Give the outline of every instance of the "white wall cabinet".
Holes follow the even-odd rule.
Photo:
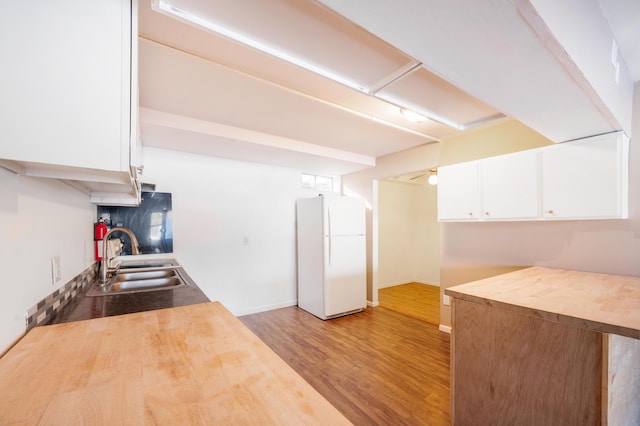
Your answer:
[[[518,220],[537,219],[539,213],[538,195],[539,191],[538,174],[538,153],[534,151],[525,151],[518,153],[489,158],[481,162],[481,188],[482,216],[484,220]]]
[[[621,131],[566,143],[439,168],[438,201],[439,221],[544,220],[579,219],[619,219],[628,217],[628,140]],[[476,170],[476,181],[470,182],[470,170]],[[468,212],[481,211],[480,215],[462,214],[463,208]]]
[[[479,220],[481,210],[480,203],[479,180],[479,164],[475,162],[468,162],[440,168],[438,171],[438,220],[474,221]]]
[[[89,1],[63,0],[52,2],[27,0],[13,3],[0,14],[0,51],[4,64],[0,69],[0,112],[3,118],[0,128],[0,165],[19,174],[62,179],[91,195],[93,201],[108,203],[110,198],[133,202],[139,197],[135,154],[137,150],[136,122],[137,96],[137,0],[109,0]]]
[[[618,218],[627,217],[626,196],[627,181],[625,144],[621,133],[612,138],[611,135],[604,135],[568,144],[563,144],[552,150],[546,150],[541,153],[542,163],[542,182],[543,188],[542,199],[543,217],[553,219],[569,219],[578,218],[585,219]]]

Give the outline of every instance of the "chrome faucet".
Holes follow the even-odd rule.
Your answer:
[[[108,274],[118,269],[116,268],[111,268],[109,263],[110,263],[108,248],[108,241],[110,236],[115,232],[120,231],[128,235],[130,239],[131,243],[131,247],[132,255],[137,255],[141,254],[138,241],[136,237],[131,230],[123,227],[115,227],[108,231],[104,237],[103,242],[103,260],[100,269],[100,283],[106,283],[108,279]]]

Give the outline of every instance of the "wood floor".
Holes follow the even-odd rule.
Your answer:
[[[405,284],[379,289],[378,294],[379,306],[399,312],[430,323],[436,325],[440,325],[440,287],[425,284],[415,283]]]
[[[368,308],[363,312],[327,321],[323,321],[296,307],[290,307],[239,317],[247,326],[351,421],[356,425],[450,425],[449,360],[449,335],[438,331],[438,327],[424,321],[383,308]]]

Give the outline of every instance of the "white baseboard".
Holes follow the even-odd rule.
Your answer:
[[[405,281],[400,281],[388,283],[380,284],[378,285],[378,289],[392,287],[400,285],[408,284],[414,281],[408,280]]]
[[[452,329],[450,326],[445,326],[447,325],[440,324],[439,327],[439,331],[444,332],[450,334]]]
[[[427,280],[409,280],[405,281],[401,281],[390,283],[380,284],[378,285],[378,289],[388,288],[391,287],[412,283],[416,282],[415,283],[433,286],[438,287],[440,287],[440,284],[438,283],[431,282]]]
[[[367,300],[367,306],[370,307],[375,307],[379,306],[379,302],[372,302]]]
[[[236,312],[232,311],[232,314],[237,317],[257,313],[268,311],[281,308],[293,306],[297,306],[297,300],[292,300],[274,304],[258,306],[246,309],[243,309]]]
[[[418,279],[412,282],[414,282],[415,283],[429,285],[431,285],[435,287],[440,287],[440,283],[438,283],[434,281],[428,280]]]
[[[440,287],[440,283],[436,283],[426,280],[415,280],[414,282],[421,284],[433,286],[438,287]]]

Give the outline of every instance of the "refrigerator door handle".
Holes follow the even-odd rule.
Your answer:
[[[331,263],[331,245],[332,241],[331,224],[331,209],[327,207],[327,217],[328,237],[328,264],[330,267]]]

